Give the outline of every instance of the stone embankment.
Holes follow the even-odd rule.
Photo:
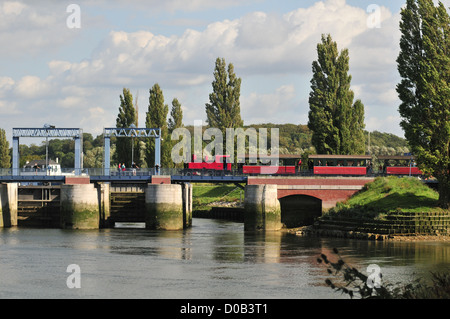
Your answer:
[[[450,211],[440,211],[438,212],[402,212],[390,213],[382,220],[356,218],[349,216],[323,216],[316,221],[314,225],[301,228],[295,231],[298,236],[315,236],[345,238],[364,239],[371,240],[408,239],[414,238],[418,239],[441,240],[447,240],[450,236]]]
[[[366,240],[379,241],[450,241],[450,236],[446,235],[442,235],[438,233],[425,235],[426,234],[400,234],[402,235],[394,234],[380,234],[367,232],[342,230],[333,229],[324,229],[316,228],[313,226],[306,226],[288,230],[289,233],[294,234],[301,237],[319,237],[342,238]]]

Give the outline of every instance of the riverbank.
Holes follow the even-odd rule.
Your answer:
[[[450,235],[427,235],[419,234],[401,235],[381,234],[365,232],[353,231],[338,230],[316,229],[312,226],[304,226],[296,228],[289,229],[285,229],[286,232],[290,234],[302,237],[317,237],[358,239],[362,240],[383,241],[406,241],[410,242],[415,241],[434,241],[443,242],[450,241]]]
[[[376,179],[372,182],[365,185],[363,189],[346,201],[327,211],[312,225],[291,229],[284,228],[282,231],[299,236],[311,236],[373,240],[416,241],[445,241],[450,240],[450,211],[437,208],[438,193],[424,184],[416,178],[381,177]],[[242,188],[235,185],[224,184],[220,185],[198,184],[194,186],[193,211],[193,217],[226,219],[243,222],[243,208],[244,192]]]
[[[424,184],[416,178],[381,177],[365,185],[363,189],[346,201],[338,204],[318,218],[314,225],[291,231],[300,236],[318,236],[375,240],[422,240],[445,241],[450,240],[450,211],[441,209],[437,206],[438,200],[438,193]]]

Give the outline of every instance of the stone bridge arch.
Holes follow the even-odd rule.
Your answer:
[[[302,226],[311,225],[314,223],[315,218],[322,216],[322,200],[319,198],[313,196],[301,194],[294,194],[279,198],[280,205],[281,211],[281,223],[285,225],[288,228],[293,228]]]

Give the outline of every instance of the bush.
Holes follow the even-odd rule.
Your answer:
[[[432,273],[432,285],[426,285],[417,280],[411,283],[404,284],[398,283],[395,285],[389,283],[385,285],[379,284],[371,278],[374,273],[368,276],[362,273],[355,268],[348,265],[340,256],[338,251],[335,247],[333,250],[339,259],[335,262],[330,261],[327,256],[323,254],[317,259],[318,263],[326,265],[328,274],[341,277],[334,281],[326,278],[325,283],[333,289],[347,295],[352,299],[358,296],[362,299],[450,299],[450,274],[440,274]],[[379,276],[381,282],[381,272]]]

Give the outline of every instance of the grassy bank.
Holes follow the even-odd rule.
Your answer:
[[[244,191],[236,185],[232,184],[193,184],[193,211],[208,211],[214,206],[230,206],[239,205],[240,202],[244,200]]]
[[[346,201],[338,204],[323,215],[318,222],[318,229],[323,230],[330,230],[396,235],[448,235],[450,226],[450,211],[438,208],[438,193],[433,190],[416,178],[380,177],[365,185],[363,189]]]
[[[383,219],[389,214],[403,212],[437,212],[442,211],[438,206],[438,193],[416,178],[405,177],[401,178],[392,176],[390,177],[381,177],[377,178],[372,182],[365,185],[363,189],[345,202],[338,203],[335,207],[328,211],[328,215],[342,215],[373,219]]]

